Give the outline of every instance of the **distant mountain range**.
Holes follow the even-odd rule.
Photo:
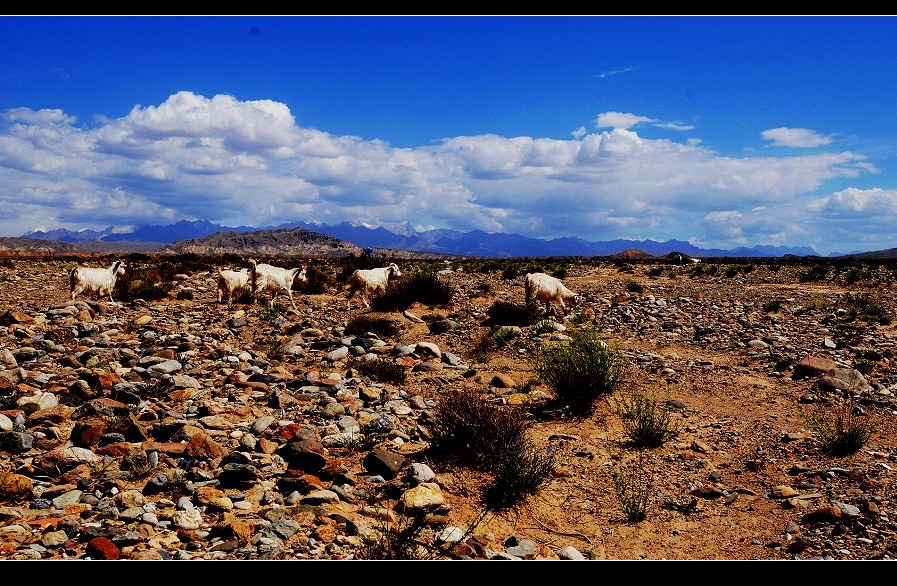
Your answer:
[[[407,222],[391,227],[372,227],[344,222],[335,225],[295,222],[261,228],[244,226],[229,227],[204,221],[181,221],[168,225],[147,225],[128,231],[113,227],[100,231],[89,230],[75,231],[59,229],[46,232],[36,231],[23,234],[21,238],[28,238],[73,243],[132,243],[169,245],[188,239],[196,240],[224,231],[241,233],[298,228],[333,237],[359,247],[464,256],[506,258],[552,256],[612,256],[628,250],[637,249],[654,256],[663,256],[672,252],[679,252],[695,257],[747,257],[820,256],[812,247],[755,246],[728,250],[698,248],[685,241],[671,240],[665,242],[621,239],[605,241],[590,241],[574,237],[565,237],[548,240],[526,237],[518,234],[488,233],[479,230],[467,232],[439,229],[417,232]]]

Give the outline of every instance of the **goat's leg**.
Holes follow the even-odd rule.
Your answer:
[[[351,310],[351,301],[354,296],[356,292],[356,290],[353,286],[349,291],[347,299],[347,310]]]
[[[293,296],[291,290],[288,290],[288,294],[293,310],[297,312],[298,314],[298,310],[295,304]]]

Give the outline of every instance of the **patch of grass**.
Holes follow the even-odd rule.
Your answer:
[[[862,320],[869,324],[889,325],[892,321],[892,318],[889,309],[870,294],[851,294],[846,297],[845,302],[847,313],[847,318],[853,320]]]
[[[574,416],[588,416],[592,414],[599,398],[611,395],[629,377],[631,370],[627,356],[615,340],[603,340],[593,328],[586,326],[570,330],[570,339],[552,344],[542,349],[535,359],[534,369],[537,375],[554,393],[557,401],[569,408]]]
[[[643,455],[640,451],[637,461],[628,465],[619,464],[611,469],[614,491],[626,521],[632,523],[637,523],[646,519],[652,484],[650,474],[643,460]]]
[[[266,302],[260,302],[258,313],[259,318],[263,321],[273,321],[285,315],[290,308],[290,306],[280,301],[276,301],[270,305]]]
[[[558,267],[560,268],[553,269],[551,273],[555,278],[562,280],[566,278],[569,270],[565,267]]]
[[[635,280],[631,279],[626,279],[624,286],[627,291],[640,294],[644,292],[644,288],[643,284]]]
[[[844,275],[844,281],[846,285],[851,285],[863,280],[870,280],[874,277],[868,266],[863,265],[849,268]]]
[[[490,459],[493,482],[484,489],[482,496],[483,503],[488,510],[504,510],[519,505],[533,495],[550,480],[554,469],[553,455],[545,451],[538,449],[528,441],[515,442],[498,445],[502,451],[491,454]]]
[[[358,453],[372,450],[376,444],[375,436],[371,436],[363,433],[351,433],[339,437],[334,446],[328,446],[332,449],[342,449],[352,453]]]
[[[485,331],[478,336],[471,347],[471,354],[475,361],[482,363],[488,362],[492,355],[499,350],[499,343],[491,331]]]
[[[875,434],[875,424],[852,399],[829,404],[821,403],[814,404],[812,408],[802,410],[802,414],[815,440],[823,452],[833,457],[843,457],[856,453],[866,445]]]
[[[430,558],[429,552],[422,538],[426,525],[422,516],[399,515],[391,522],[390,511],[385,511],[381,517],[375,517],[375,521],[379,521],[380,525],[368,538],[364,539],[359,554],[360,559],[371,560],[425,560]]]
[[[146,453],[142,451],[136,451],[122,457],[120,468],[123,471],[128,472],[128,479],[135,480],[147,477],[153,471],[154,467],[150,462]]]
[[[250,305],[254,303],[254,298],[251,290],[249,286],[241,287],[234,291],[231,298],[233,303],[243,304],[246,305]]]
[[[268,359],[278,360],[282,360],[284,356],[284,347],[279,337],[275,336],[271,336],[264,345],[266,355]]]
[[[651,393],[623,387],[613,395],[613,403],[615,411],[632,442],[637,447],[658,447],[677,436],[679,429],[679,422],[674,419],[669,401],[659,402]]]

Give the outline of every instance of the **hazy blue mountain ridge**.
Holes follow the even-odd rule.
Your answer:
[[[290,228],[300,228],[334,237],[362,247],[382,248],[397,250],[499,258],[549,256],[608,256],[635,249],[656,256],[662,256],[672,252],[681,252],[694,257],[778,257],[786,255],[805,256],[820,256],[812,247],[791,247],[760,245],[729,250],[698,248],[685,241],[673,240],[665,241],[616,239],[607,241],[590,241],[575,237],[564,237],[548,240],[528,237],[517,234],[489,233],[479,230],[464,232],[447,229],[433,229],[417,233],[408,222],[393,226],[397,233],[383,227],[371,227],[344,222],[334,225],[310,223],[298,221],[260,228],[244,226],[229,227],[203,220],[197,221],[183,221],[164,226],[152,225],[142,226],[128,232],[112,227],[100,231],[86,230],[76,232],[63,229],[25,233],[21,237],[68,242],[157,242],[161,244],[171,244],[181,240],[201,238],[222,231],[245,232]]]

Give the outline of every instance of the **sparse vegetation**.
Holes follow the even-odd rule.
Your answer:
[[[327,482],[354,494],[358,508],[372,500],[356,524],[318,504],[338,538],[330,550],[323,540],[309,551],[361,559],[435,559],[511,549],[509,535],[536,541],[536,559],[574,544],[587,556],[707,557],[783,559],[894,557],[870,521],[894,515],[892,479],[885,466],[894,438],[887,422],[895,408],[892,288],[883,285],[890,266],[857,266],[820,259],[753,265],[735,258],[684,265],[634,258],[634,274],[619,274],[609,259],[540,260],[465,259],[451,262],[457,274],[435,275],[445,261],[400,260],[406,279],[418,271],[459,287],[446,306],[419,312],[422,323],[398,313],[344,312],[346,294],[334,279],[342,260],[312,259],[321,298],[297,296],[298,312],[246,299],[245,320],[234,321],[234,308],[214,302],[214,273],[173,278],[175,262],[152,278],[162,288],[177,283],[161,302],[109,304],[89,299],[70,308],[64,287],[47,295],[26,272],[29,262],[16,262],[8,292],[24,291],[21,314],[12,302],[0,325],[17,365],[6,374],[29,373],[30,379],[0,386],[0,408],[31,413],[35,384],[53,391],[64,406],[74,408],[86,431],[67,439],[65,426],[49,418],[23,417],[37,450],[6,453],[9,470],[36,479],[62,479],[104,499],[123,481],[147,486],[175,502],[187,478],[195,484],[234,464],[268,462],[269,452],[314,427],[327,439]],[[121,455],[128,445],[183,441],[184,432],[168,422],[181,415],[202,420],[211,415],[236,421],[242,430],[262,413],[276,421],[262,433],[209,434],[237,450],[220,460],[175,453]],[[425,512],[401,506],[411,478],[367,478],[361,459],[380,446],[432,467],[446,502]],[[535,270],[570,276],[583,301],[562,318],[540,321],[523,304],[522,279],[502,281],[502,272]],[[786,482],[803,491],[835,495],[860,508],[862,517],[808,525],[803,508],[767,502],[771,487]],[[371,333],[391,345],[433,341],[444,353],[441,361],[422,350],[402,358],[383,347],[361,356],[359,339],[347,357],[332,361],[326,354],[350,337],[372,338]],[[259,465],[259,482],[278,480],[264,498],[276,502],[313,477],[292,464],[285,475]],[[816,370],[826,359],[861,372],[873,388],[847,390]],[[40,454],[64,443],[110,455],[83,462],[74,471]],[[257,556],[220,526],[211,542],[220,556]],[[92,421],[102,395],[133,407],[135,416]],[[240,511],[253,528],[252,544],[268,533],[267,507]],[[457,553],[437,539],[448,517],[472,539],[459,543]],[[183,363],[183,376],[148,376],[148,364],[173,356]],[[792,541],[751,532],[765,522],[780,528],[793,521],[803,529]],[[801,271],[813,264],[829,270],[824,284],[797,286]],[[45,555],[80,555],[84,545],[73,532],[65,548],[48,549]],[[694,520],[703,528],[672,541],[669,536]],[[62,263],[40,269],[64,286]],[[348,432],[340,410],[357,418],[361,432]],[[487,527],[475,532],[478,511],[492,513]],[[646,290],[670,302],[667,306],[636,297]],[[228,494],[244,491],[243,480],[220,488]],[[195,298],[175,297],[177,287],[189,287]],[[28,520],[46,516],[22,504]],[[447,319],[457,323],[444,330],[430,326]],[[288,354],[281,343],[302,337]],[[202,389],[180,387],[195,376]],[[679,513],[652,514],[660,504]],[[675,548],[675,540],[688,538],[689,548]],[[790,375],[802,361],[806,376]],[[152,267],[154,259],[141,259],[137,267]],[[64,360],[64,368],[51,368],[50,360]],[[689,283],[688,273],[707,278]]]
[[[488,403],[482,394],[472,389],[448,391],[441,396],[434,411],[431,433],[434,455],[463,465],[478,467],[491,474],[493,479],[484,489],[481,496],[484,506],[489,510],[505,510],[525,503],[550,477],[553,467],[553,458],[551,454],[534,446],[527,435],[531,424],[524,412],[516,408]]]
[[[679,422],[675,420],[669,400],[662,402],[657,401],[652,391],[645,391],[622,385],[612,396],[614,409],[629,437],[634,447],[658,447],[678,436]]]
[[[781,308],[782,301],[779,299],[774,299],[763,303],[762,308],[765,312],[770,313],[774,313],[778,312]]]
[[[345,330],[346,334],[362,336],[368,333],[376,334],[381,339],[387,339],[395,337],[399,331],[399,325],[393,320],[388,318],[372,316],[368,314],[358,314],[353,316],[347,324]]]
[[[823,452],[834,457],[843,457],[856,453],[868,443],[876,431],[874,422],[853,399],[845,399],[829,403],[815,403],[812,407],[803,409],[802,413],[809,428],[813,434],[815,440]]]
[[[391,279],[384,294],[371,298],[371,308],[375,311],[401,311],[406,309],[416,302],[431,306],[443,306],[450,303],[454,292],[452,286],[447,281],[440,278],[435,271],[423,269],[415,271],[403,277]]]
[[[848,294],[845,298],[846,319],[851,320],[860,320],[870,324],[889,325],[892,320],[891,313],[889,309],[870,294]]]
[[[799,277],[799,283],[805,283],[825,280],[829,272],[829,268],[822,265],[812,265],[802,272]]]
[[[571,330],[569,341],[558,342],[543,349],[536,358],[534,368],[539,377],[554,393],[558,402],[569,408],[574,416],[588,416],[593,413],[596,403],[600,398],[611,395],[628,377],[630,373],[628,357],[615,340],[605,340],[591,327],[585,326]]]
[[[491,305],[487,311],[487,318],[484,324],[489,325],[524,326],[532,325],[537,319],[537,313],[534,309],[523,304],[517,304],[512,302],[502,301],[496,301]]]
[[[627,279],[624,285],[626,290],[629,292],[640,294],[644,292],[644,288],[643,284],[635,280],[631,279]]]
[[[431,558],[430,551],[422,538],[426,525],[423,518],[419,516],[403,515],[395,515],[392,511],[385,509],[375,503],[368,508],[375,510],[379,507],[383,513],[375,517],[376,526],[363,542],[359,557],[365,560],[425,560]]]
[[[270,304],[256,300],[258,304],[258,316],[262,321],[271,322],[285,315],[290,308],[289,305],[277,300]]]
[[[618,460],[615,466],[611,468],[611,473],[615,494],[626,521],[630,523],[637,523],[646,519],[651,493],[652,484],[649,471],[645,462],[643,452],[638,452],[637,461],[625,464]]]
[[[311,262],[306,269],[306,276],[307,280],[298,290],[308,294],[322,294],[333,290],[338,287],[338,283],[335,274],[329,270],[326,264],[319,262]]]

